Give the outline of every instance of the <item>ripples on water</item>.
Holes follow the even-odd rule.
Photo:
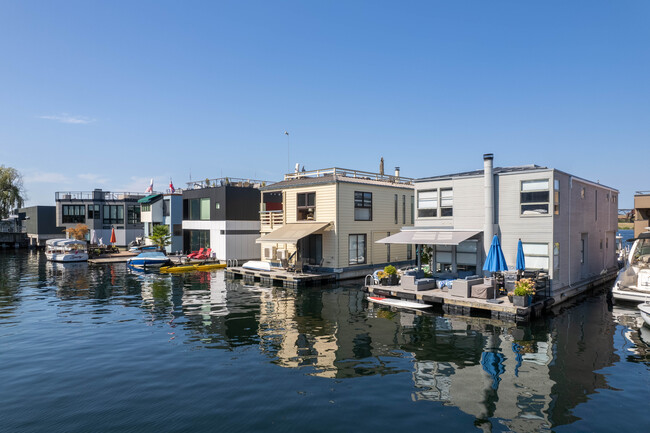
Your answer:
[[[650,328],[639,328],[639,317],[633,308],[612,306],[604,289],[559,309],[553,317],[525,326],[489,319],[423,314],[368,305],[358,283],[329,288],[285,289],[243,285],[224,280],[222,271],[169,275],[129,272],[124,265],[50,264],[41,253],[0,253],[0,431],[126,432],[163,431],[394,431],[405,427],[438,431],[631,431],[647,424],[650,354]]]

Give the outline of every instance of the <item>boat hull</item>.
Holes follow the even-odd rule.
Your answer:
[[[64,262],[62,263],[71,262],[82,262],[88,260],[88,253],[72,253],[74,254],[66,253],[68,254],[60,253],[46,253],[47,260],[54,262]]]
[[[403,308],[416,309],[421,309],[430,308],[431,305],[419,303],[398,299],[381,297],[369,296],[367,299],[372,302],[375,303]]]
[[[157,267],[161,267],[170,263],[169,259],[142,259],[135,258],[127,260],[127,264],[131,266],[140,267],[150,267],[152,268]]]
[[[641,313],[641,317],[642,317],[646,325],[650,327],[650,303],[645,302],[647,303],[641,304],[638,307]]]

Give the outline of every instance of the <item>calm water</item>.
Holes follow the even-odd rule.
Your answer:
[[[150,432],[203,431],[246,432],[421,431],[643,431],[650,423],[650,345],[650,329],[637,327],[638,314],[631,308],[610,305],[605,289],[562,308],[553,317],[523,327],[490,319],[421,314],[374,307],[366,302],[359,285],[295,290],[247,286],[224,280],[222,271],[176,275],[129,273],[124,264],[96,266],[86,264],[52,265],[40,253],[0,253],[0,430],[28,432]]]

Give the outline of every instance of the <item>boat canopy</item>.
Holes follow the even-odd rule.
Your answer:
[[[81,245],[86,246],[87,242],[83,240],[69,239],[51,239],[46,241],[46,245],[54,247],[55,246],[59,247],[63,247],[77,245]]]
[[[257,239],[256,243],[295,243],[299,240],[309,235],[322,231],[330,225],[330,223],[314,222],[307,222],[303,223],[289,223],[274,231]]]
[[[436,245],[457,245],[482,231],[475,231],[477,230],[467,231],[445,230],[430,230],[405,230],[398,233],[376,241],[376,243],[393,244],[413,244]]]
[[[154,194],[142,198],[138,200],[138,203],[143,204],[147,204],[152,202],[156,200],[157,198],[162,196],[162,194]]]

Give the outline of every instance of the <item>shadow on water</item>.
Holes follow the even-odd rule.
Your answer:
[[[247,286],[235,281],[226,281],[220,271],[164,275],[153,273],[129,272],[123,264],[96,266],[85,264],[54,265],[45,261],[41,254],[11,255],[0,262],[0,328],[21,321],[20,307],[32,296],[47,297],[50,306],[59,310],[63,321],[75,315],[81,323],[88,314],[99,324],[123,320],[166,328],[183,347],[194,349],[212,349],[243,354],[242,349],[253,349],[265,363],[303,372],[310,377],[355,383],[363,378],[390,378],[391,387],[408,390],[410,401],[398,400],[393,415],[412,413],[415,402],[436,404],[443,409],[455,408],[475,419],[472,428],[481,430],[544,431],[574,424],[582,419],[577,409],[605,390],[619,392],[618,388],[610,384],[605,370],[621,362],[621,350],[626,362],[649,366],[648,347],[636,320],[632,323],[635,312],[613,306],[606,290],[596,291],[560,307],[550,317],[524,325],[477,317],[467,317],[397,310],[367,303],[360,284],[352,283],[330,287],[293,289]],[[25,284],[25,278],[33,278],[34,284]],[[124,318],[125,308],[133,312]]]

